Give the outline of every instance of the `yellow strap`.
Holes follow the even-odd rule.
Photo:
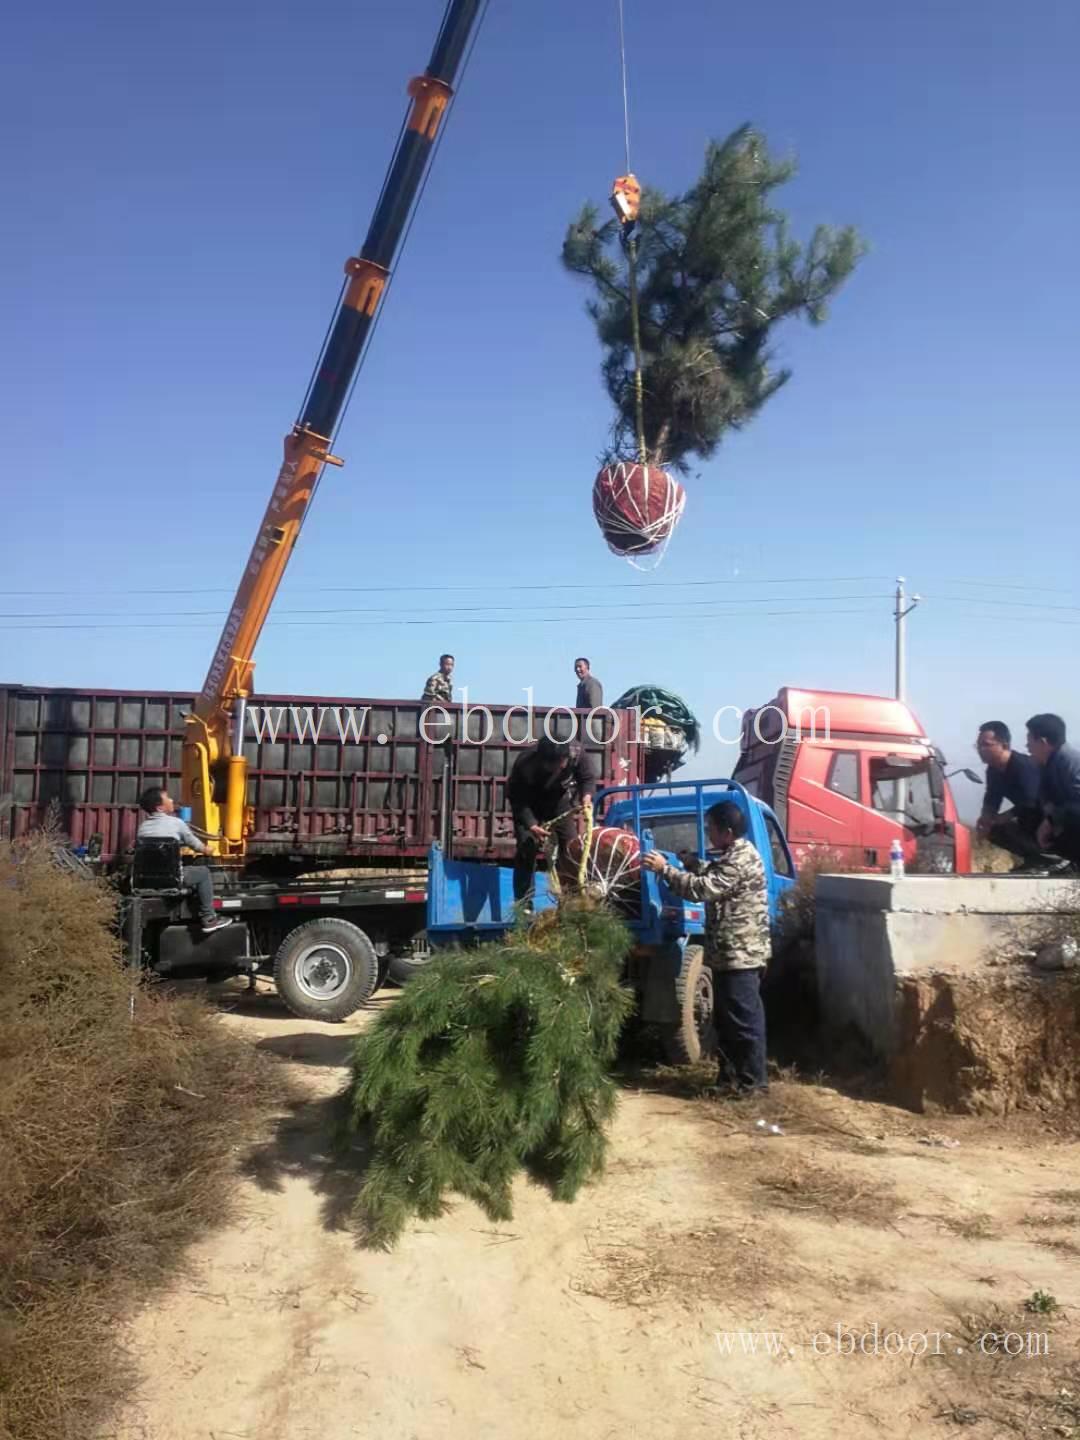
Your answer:
[[[593,833],[593,810],[591,798],[586,798],[583,804],[584,820],[584,829],[581,859],[579,863],[577,880],[579,889],[583,890],[585,885],[587,868],[591,850],[591,841]]]

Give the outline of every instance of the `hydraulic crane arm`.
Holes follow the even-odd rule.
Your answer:
[[[398,250],[421,187],[439,128],[453,93],[452,88],[484,0],[449,0],[428,69],[407,86],[412,103],[363,246],[357,256],[348,259],[342,298],[297,421],[285,441],[283,463],[202,688],[186,726],[183,759],[183,798],[192,807],[194,823],[210,837],[211,848],[222,858],[240,858],[245,847],[246,771],[242,742],[243,700],[251,693],[255,648],[324,466],[344,463],[331,454],[331,446]]]

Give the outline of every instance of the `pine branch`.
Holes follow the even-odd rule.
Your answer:
[[[790,371],[771,371],[769,339],[782,321],[804,315],[815,326],[826,319],[828,303],[852,272],[866,248],[853,229],[816,228],[806,248],[791,237],[786,218],[767,198],[795,174],[794,160],[772,160],[763,136],[744,125],[721,143],[709,143],[701,178],[683,195],[669,198],[650,188],[643,195],[638,235],[639,302],[646,401],[646,435],[651,455],[664,450],[666,463],[683,470],[690,456],[709,457],[728,430],[742,428],[789,378]],[[602,373],[617,414],[612,431],[616,443],[633,437],[633,365],[628,294],[620,286],[619,227],[613,222],[596,227],[597,211],[587,206],[568,232],[562,253],[565,266],[593,284],[597,297],[588,306],[605,354]]]

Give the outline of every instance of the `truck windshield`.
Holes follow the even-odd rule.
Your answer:
[[[875,810],[887,815],[916,834],[927,834],[935,828],[935,809],[930,758],[913,769],[893,767],[885,759],[870,759],[871,804]]]
[[[685,852],[698,854],[698,837],[696,816],[692,814],[656,814],[643,819],[642,824],[652,831],[656,848],[677,854]]]

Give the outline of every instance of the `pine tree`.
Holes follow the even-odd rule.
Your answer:
[[[357,1041],[353,1058],[347,1130],[366,1141],[370,1157],[354,1209],[362,1233],[369,1245],[393,1246],[411,1215],[430,1219],[445,1212],[447,1192],[456,1192],[475,1200],[492,1220],[511,1219],[511,1183],[523,1165],[547,1179],[555,1198],[567,1201],[604,1166],[607,1128],[617,1097],[610,1071],[621,1027],[632,1008],[632,994],[620,981],[631,938],[626,926],[611,911],[578,900],[513,931],[503,943],[444,953],[411,980],[396,1003]]]
[[[791,237],[786,216],[772,204],[772,193],[795,175],[795,162],[773,160],[763,135],[745,125],[723,141],[708,144],[702,176],[684,195],[673,197],[645,188],[636,240],[643,361],[645,435],[649,462],[686,472],[690,457],[710,458],[728,430],[742,428],[790,378],[791,370],[776,368],[770,347],[775,327],[786,318],[803,316],[817,326],[827,317],[827,304],[853,270],[866,248],[853,228],[818,227],[805,247]],[[620,227],[615,218],[600,226],[597,209],[588,204],[568,229],[561,257],[566,268],[592,281],[596,297],[587,305],[604,349],[603,376],[616,411],[610,459],[635,455],[634,361],[630,309]]]

